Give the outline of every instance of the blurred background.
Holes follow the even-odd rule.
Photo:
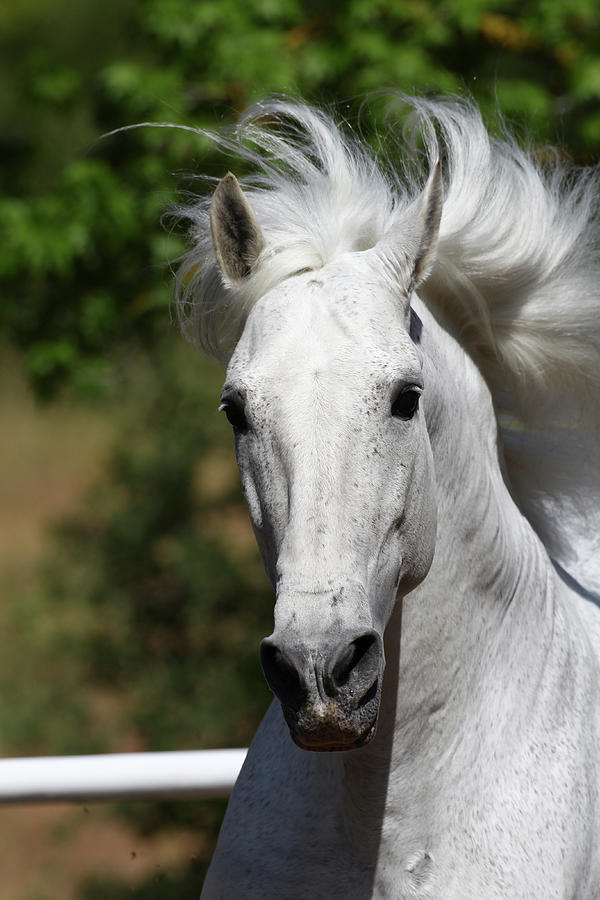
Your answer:
[[[541,148],[549,142],[584,165],[598,159],[600,140],[600,9],[596,0],[447,0],[180,0],[5,0],[0,7],[0,362],[0,640],[0,752],[2,756],[245,746],[270,699],[258,663],[258,641],[271,630],[272,599],[243,509],[227,423],[215,414],[222,372],[186,345],[170,320],[171,263],[182,252],[183,236],[163,229],[160,216],[193,184],[193,172],[221,176],[237,162],[218,157],[207,140],[179,131],[140,129],[97,142],[100,134],[147,119],[216,128],[232,121],[247,104],[275,91],[299,95],[317,103],[336,104],[351,122],[368,92],[384,89],[471,94],[492,124],[497,105],[511,126]],[[197,897],[224,809],[224,802],[181,801],[0,809],[0,897],[4,900],[182,900]],[[374,140],[378,113],[362,131]]]

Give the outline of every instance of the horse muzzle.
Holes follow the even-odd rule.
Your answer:
[[[303,749],[326,752],[356,749],[368,743],[375,733],[379,708],[384,660],[382,639],[374,630],[336,641],[335,645],[309,646],[275,633],[262,641],[260,653],[263,670],[270,688],[280,701],[293,741]]]

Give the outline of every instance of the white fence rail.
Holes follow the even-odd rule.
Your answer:
[[[201,798],[227,796],[231,791],[247,753],[246,748],[217,750],[110,754],[75,756],[0,759],[0,804],[18,804],[39,802],[86,801],[192,796]]]

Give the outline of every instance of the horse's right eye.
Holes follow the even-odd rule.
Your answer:
[[[231,399],[228,399],[222,402],[221,408],[225,413],[228,420],[235,430],[242,432],[246,431],[248,428],[248,424],[243,406],[242,404]]]
[[[391,411],[391,415],[395,418],[406,420],[411,419],[417,411],[419,405],[420,391],[411,386],[400,391],[392,402]]]

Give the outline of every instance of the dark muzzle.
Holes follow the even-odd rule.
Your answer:
[[[293,740],[304,749],[327,751],[354,749],[367,743],[375,732],[380,697],[381,683],[384,662],[382,640],[374,630],[362,634],[315,646],[306,644],[275,633],[262,641],[260,654],[262,667],[269,686],[280,701]]]

